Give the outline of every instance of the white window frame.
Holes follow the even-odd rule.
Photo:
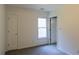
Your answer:
[[[38,17],[39,20],[39,18],[42,19],[46,19],[46,26],[44,27],[38,27],[38,39],[47,38],[47,19],[42,17]],[[46,32],[45,37],[39,37],[39,29],[43,28],[41,29],[45,28],[46,30]]]

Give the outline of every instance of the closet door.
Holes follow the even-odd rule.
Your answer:
[[[18,25],[17,27],[18,23],[18,20],[17,15],[9,13],[8,14],[8,32],[7,30],[8,34],[7,38],[8,36],[7,43],[7,50],[10,50],[17,49],[18,45]]]

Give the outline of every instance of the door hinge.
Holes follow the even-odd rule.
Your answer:
[[[10,32],[9,29],[8,32]]]
[[[10,46],[9,42],[8,45],[9,46]]]
[[[18,33],[15,34],[18,35]]]

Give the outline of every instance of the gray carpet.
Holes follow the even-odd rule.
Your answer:
[[[10,51],[6,52],[6,55],[66,55],[66,54],[60,51],[56,48],[56,45],[43,45],[45,46],[41,46],[28,48],[17,50]]]

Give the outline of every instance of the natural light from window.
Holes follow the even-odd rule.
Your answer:
[[[38,18],[38,38],[46,38],[47,37],[46,24],[46,18]]]

